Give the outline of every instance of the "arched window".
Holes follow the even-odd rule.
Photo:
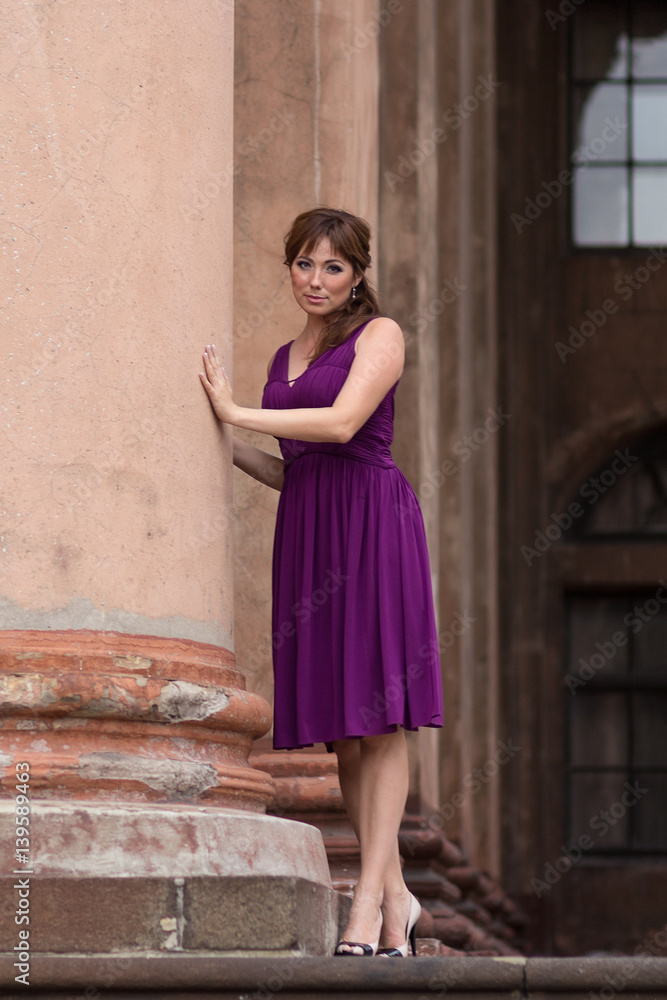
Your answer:
[[[573,170],[571,229],[573,247],[584,248],[656,246],[667,242],[667,4],[662,0],[587,0],[570,19],[570,91],[571,159]]]
[[[620,449],[583,486],[578,500],[585,508],[570,534],[569,543],[576,539],[581,549],[592,553],[595,541],[604,543],[607,582],[593,587],[568,587],[565,594],[565,633],[566,835],[570,844],[578,843],[589,855],[651,855],[667,853],[667,561],[649,586],[645,583],[648,574],[636,570],[646,552],[656,562],[646,543],[667,541],[667,435],[663,431],[624,451]],[[628,546],[640,545],[632,582],[628,580]],[[615,546],[617,557],[615,572],[613,554]]]
[[[639,445],[617,450],[599,471],[590,478],[580,492],[584,515],[573,523],[573,531],[580,539],[621,538],[638,541],[644,541],[661,536],[667,537],[667,435],[662,431],[646,438]]]

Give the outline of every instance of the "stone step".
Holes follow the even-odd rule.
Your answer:
[[[402,959],[309,958],[290,955],[267,957],[226,957],[209,953],[181,954],[52,955],[35,956],[30,960],[29,987],[15,982],[14,956],[0,953],[0,995],[8,1000],[27,996],[44,1000],[63,1000],[76,997],[86,1000],[133,1000],[148,996],[178,1000],[294,1000],[317,997],[346,1000],[381,998],[388,1000],[412,997],[424,1000],[500,1000],[565,1000],[609,1000],[626,995],[634,1000],[667,1000],[667,958],[617,957],[555,958],[422,957]]]

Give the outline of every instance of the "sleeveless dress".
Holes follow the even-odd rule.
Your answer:
[[[416,494],[391,457],[396,382],[367,421],[347,443],[309,442],[277,437],[284,462],[284,480],[277,511],[272,562],[272,653],[275,684],[273,748],[293,749],[346,738],[383,734],[402,728],[443,725],[440,665],[425,529]],[[288,363],[291,341],[278,349],[263,391],[262,408],[330,407],[342,388],[355,357],[355,343],[365,323],[343,343],[324,352],[289,386]]]

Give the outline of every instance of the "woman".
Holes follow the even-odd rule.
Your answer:
[[[340,210],[317,208],[298,216],[285,240],[285,263],[289,269],[294,297],[306,317],[300,336],[279,348],[269,363],[261,410],[237,406],[214,346],[204,350],[205,373],[200,376],[217,416],[226,423],[274,436],[279,442],[283,461],[234,438],[234,463],[254,478],[280,491],[273,552],[273,660],[275,681],[274,748],[291,749],[323,742],[337,754],[341,792],[361,848],[361,871],[344,939],[336,947],[335,955],[376,955],[406,956],[421,908],[403,881],[397,836],[408,792],[408,758],[405,729],[442,725],[438,648],[423,519],[414,491],[391,458],[395,391],[404,367],[404,340],[399,324],[382,315],[368,279],[370,229],[362,219]]]

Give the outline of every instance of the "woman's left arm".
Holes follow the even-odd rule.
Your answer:
[[[225,423],[274,436],[314,442],[347,442],[366,422],[401,375],[403,370],[405,350],[403,334],[397,323],[385,316],[372,321],[356,341],[356,355],[347,378],[332,406],[327,407],[284,409],[258,409],[239,406],[233,402],[230,383],[219,361],[214,347],[208,346],[204,354],[205,371],[200,377],[218,417]]]

